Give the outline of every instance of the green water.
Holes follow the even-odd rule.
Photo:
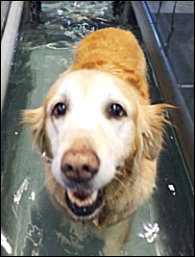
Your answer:
[[[20,124],[20,109],[33,108],[40,106],[49,88],[59,75],[72,63],[77,43],[86,35],[95,30],[111,26],[130,29],[136,34],[146,54],[138,26],[123,26],[113,15],[112,1],[81,2],[77,1],[42,2],[41,23],[37,24],[31,21],[24,14],[19,32],[12,66],[2,119],[2,147],[1,200],[2,216],[1,220],[2,232],[2,256],[103,256],[104,241],[96,237],[89,228],[69,220],[53,204],[45,188],[43,166],[39,154],[32,146],[31,138],[26,127]],[[193,256],[194,247],[193,232],[194,223],[193,193],[174,133],[170,126],[165,137],[166,142],[159,161],[159,170],[156,185],[153,196],[135,213],[129,238],[121,250],[121,256]],[[162,102],[158,87],[148,59],[150,79],[150,91],[153,102]]]

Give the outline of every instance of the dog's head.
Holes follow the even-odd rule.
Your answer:
[[[122,171],[125,165],[126,160],[132,157],[145,158],[152,160],[157,156],[161,146],[162,138],[162,127],[163,119],[162,115],[163,107],[160,105],[148,105],[140,101],[141,98],[136,90],[132,88],[124,81],[108,73],[95,70],[79,70],[61,76],[50,90],[44,102],[44,106],[37,109],[24,111],[24,121],[30,125],[35,142],[43,153],[44,152],[52,159],[51,168],[53,177],[61,187],[65,189],[64,204],[74,218],[89,219],[93,217],[100,211],[103,204],[106,190],[105,189],[115,178],[116,174]]]

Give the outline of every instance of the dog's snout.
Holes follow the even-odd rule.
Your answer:
[[[72,149],[67,151],[64,155],[62,159],[61,165],[61,169],[67,179],[77,182],[84,182],[89,180],[93,178],[94,175],[98,172],[99,166],[99,159],[95,152],[90,149],[78,149],[80,150],[74,149]]]

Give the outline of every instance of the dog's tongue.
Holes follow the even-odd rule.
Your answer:
[[[78,217],[83,218],[87,217],[91,217],[91,215],[95,215],[97,209],[102,205],[103,199],[103,190],[97,190],[92,192],[88,191],[72,190],[67,190],[66,193],[66,202],[68,207],[71,211],[74,214]]]
[[[88,198],[91,194],[91,191],[90,193],[85,191],[74,191],[72,192],[75,197],[81,200],[84,200]]]

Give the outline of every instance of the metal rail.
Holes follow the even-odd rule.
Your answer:
[[[12,1],[11,5],[10,6],[5,27],[3,33],[1,41],[1,112],[3,105],[4,99],[6,92],[8,79],[11,65],[10,66],[12,59],[13,55],[13,51],[16,41],[16,37],[18,30],[20,22],[21,14],[22,14],[23,6],[24,1]]]
[[[171,68],[168,61],[163,48],[160,41],[156,30],[147,7],[144,1],[131,1],[132,6],[134,10],[138,25],[139,25],[146,48],[149,55],[150,60],[152,64],[159,87],[161,93],[165,101],[168,103],[178,107],[177,109],[169,113],[171,119],[175,127],[175,131],[184,159],[190,177],[193,185],[194,185],[194,125],[190,115],[183,98],[178,87],[175,77]]]

